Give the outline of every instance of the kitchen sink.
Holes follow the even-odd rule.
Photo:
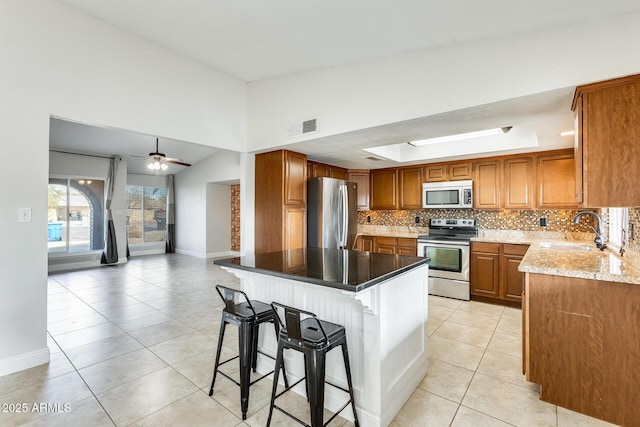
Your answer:
[[[574,251],[592,251],[596,249],[595,245],[591,245],[582,243],[566,242],[553,242],[549,243],[541,243],[540,246],[544,248],[561,250]]]

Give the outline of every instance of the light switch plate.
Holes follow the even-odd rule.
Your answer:
[[[18,208],[17,214],[18,218],[17,221],[20,222],[31,222],[31,208]]]

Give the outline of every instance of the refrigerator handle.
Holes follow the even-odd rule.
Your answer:
[[[341,233],[341,246],[345,249],[347,245],[348,229],[348,193],[346,184],[342,184],[340,187],[341,195],[341,199],[342,219],[341,223],[342,228]]]

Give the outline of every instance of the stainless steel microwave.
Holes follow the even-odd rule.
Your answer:
[[[422,204],[423,208],[460,209],[469,209],[473,208],[473,185],[472,180],[462,180],[458,181],[431,182],[422,184]]]

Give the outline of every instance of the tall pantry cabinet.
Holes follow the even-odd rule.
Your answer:
[[[258,154],[255,158],[255,253],[261,253],[306,247],[306,194],[307,160],[306,155],[286,150],[278,150],[273,152]]]

